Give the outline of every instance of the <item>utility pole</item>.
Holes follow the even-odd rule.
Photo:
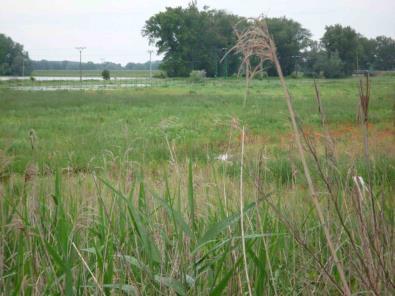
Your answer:
[[[148,52],[150,56],[150,64],[149,68],[150,74],[149,73],[150,77],[150,83],[152,86],[152,56],[153,50],[148,50]]]
[[[80,57],[79,69],[80,71],[80,82],[82,85],[82,51],[86,49],[86,47],[77,47],[75,48],[79,51]]]

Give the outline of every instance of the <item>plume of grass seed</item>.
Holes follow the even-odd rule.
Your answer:
[[[229,53],[233,52],[242,56],[242,60],[239,69],[238,75],[239,77],[244,68],[246,81],[246,88],[244,97],[243,106],[245,107],[249,91],[250,84],[251,82],[257,74],[263,72],[263,65],[265,61],[269,61],[273,58],[269,47],[265,46],[261,41],[265,38],[266,32],[262,31],[259,25],[261,19],[248,18],[247,21],[247,29],[243,28],[245,23],[239,22],[234,26],[234,30],[237,40],[236,44],[227,52],[221,60],[221,63]],[[251,63],[253,58],[258,58],[259,62],[255,66]]]

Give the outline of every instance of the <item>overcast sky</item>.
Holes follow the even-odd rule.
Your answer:
[[[148,60],[148,41],[140,35],[146,19],[169,6],[187,6],[190,1],[186,0],[35,0],[0,0],[0,32],[9,36],[14,40],[23,44],[28,51],[32,59],[65,60],[78,60],[78,53],[73,47],[80,46],[87,46],[82,59],[97,62],[105,60],[124,64],[131,61],[142,62]],[[279,0],[240,0],[236,1],[224,0],[199,0],[198,5],[201,9],[205,4],[211,8],[224,9],[229,12],[244,16],[255,17],[262,13],[270,17],[286,16],[299,22],[313,33],[313,38],[318,40],[322,36],[325,26],[338,23],[351,26],[359,32],[368,37],[375,37],[379,35],[395,37],[395,0],[295,0],[291,1]]]

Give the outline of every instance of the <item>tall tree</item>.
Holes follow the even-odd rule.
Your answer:
[[[22,45],[13,41],[11,38],[3,34],[0,34],[0,75],[21,75],[23,74],[28,75],[32,72],[31,63],[28,54],[24,49]]]
[[[158,13],[147,20],[142,32],[157,48],[159,54],[165,54],[161,68],[171,76],[187,76],[191,70],[205,70],[208,76],[215,76],[228,73],[229,74],[237,73],[240,62],[240,57],[236,55],[230,55],[219,65],[219,59],[234,45],[236,40],[233,28],[237,23],[242,25],[246,20],[241,17],[227,13],[221,10],[211,10],[207,7],[200,11],[193,1],[187,8],[178,7],[174,8],[168,8],[163,12]],[[285,74],[290,74],[294,69],[301,52],[307,45],[311,34],[298,23],[284,17],[268,19],[268,26],[277,46],[279,59]]]
[[[395,40],[389,37],[381,36],[380,36],[375,39],[376,44],[375,45],[375,60],[374,65],[375,69],[380,70],[395,70]]]
[[[274,40],[277,48],[277,54],[282,68],[285,75],[289,75],[295,70],[295,66],[299,63],[303,50],[307,48],[310,43],[310,39],[311,35],[310,31],[302,27],[301,24],[291,19],[284,17],[279,18],[268,18],[267,21],[268,29]],[[275,70],[272,66],[269,70],[269,74],[275,74]]]
[[[331,26],[326,26],[324,35],[321,40],[326,51],[329,56],[337,53],[343,63],[343,71],[346,75],[350,75],[357,66],[357,61],[359,42],[359,37],[355,30],[348,26],[344,27],[338,24]]]
[[[374,66],[375,57],[376,53],[376,40],[374,39],[369,39],[359,34],[358,33],[358,38],[357,59],[357,63],[356,65],[358,70],[368,70],[373,68]]]
[[[147,20],[142,32],[143,36],[149,37],[150,42],[156,46],[158,50],[158,54],[164,54],[164,58],[160,68],[165,70],[169,76],[187,76],[193,70],[205,70],[209,76],[215,76],[220,74],[220,72],[235,71],[237,67],[238,61],[236,57],[228,57],[223,64],[219,64],[221,57],[225,54],[226,50],[233,46],[235,39],[233,31],[233,27],[241,18],[227,13],[220,10],[211,10],[206,6],[201,12],[193,1],[187,8],[178,7],[174,8],[169,7],[163,12],[158,13]]]

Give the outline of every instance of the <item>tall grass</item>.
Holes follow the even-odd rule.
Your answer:
[[[1,186],[1,253],[0,270],[2,294],[61,294],[74,295],[111,294],[150,295],[155,294],[208,295],[238,294],[249,290],[249,282],[253,294],[307,294],[313,291],[329,294],[338,293],[339,279],[322,230],[306,195],[305,182],[300,176],[290,183],[281,182],[281,174],[276,174],[269,178],[265,161],[260,162],[258,155],[245,155],[243,183],[239,183],[241,174],[230,175],[226,172],[233,165],[217,162],[206,168],[196,166],[192,161],[173,163],[161,168],[156,176],[143,173],[139,165],[122,158],[116,166],[109,164],[113,171],[97,174],[73,174],[67,171],[59,171],[53,176],[34,176],[26,180],[14,174]],[[326,207],[327,201],[321,200],[331,230],[352,291],[364,291],[365,287],[358,274],[359,257],[349,256],[362,243],[356,218],[353,205],[359,189],[364,195],[363,188],[338,174],[332,176],[339,187],[337,197],[340,209],[345,218],[344,222],[352,231],[350,240],[334,215],[333,206]],[[380,191],[381,223],[387,223],[386,232],[381,234],[387,243],[380,247],[381,260],[376,264],[384,264],[388,272],[393,271],[394,219],[393,189],[390,182],[374,185]],[[391,286],[380,284],[382,294],[391,294]],[[242,194],[244,201],[239,199],[240,184],[244,184]],[[383,277],[391,284],[391,272]],[[241,158],[235,158],[234,162],[241,164]],[[241,218],[245,221],[240,229]],[[318,188],[324,191],[324,184]],[[364,209],[369,205],[363,202]],[[273,176],[280,178],[277,182]]]

